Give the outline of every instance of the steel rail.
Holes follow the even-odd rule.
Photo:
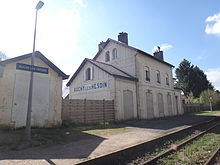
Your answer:
[[[218,121],[220,118],[220,117],[215,116],[217,117],[211,119],[188,127],[165,135],[149,141],[139,144],[117,151],[105,155],[99,156],[98,157],[83,161],[84,162],[79,162],[78,165],[88,165],[101,164],[110,165],[115,164],[111,162],[117,162],[121,160],[121,159],[130,158],[135,154],[141,151],[148,152],[146,148],[148,148],[148,149],[156,145],[162,143],[160,142],[165,140],[163,139],[167,139],[168,140],[180,134],[182,134],[192,129],[201,128],[201,127],[213,122]]]
[[[212,155],[207,161],[204,165],[213,165],[216,160],[217,157],[220,152],[220,146],[219,146]]]
[[[204,131],[201,132],[194,136],[189,139],[188,139],[177,145],[176,144],[177,148],[176,150],[172,149],[169,149],[162,153],[158,155],[153,158],[142,163],[142,165],[148,165],[152,164],[155,165],[158,160],[171,154],[179,150],[179,148],[180,148],[192,142],[192,141],[197,139],[211,130],[220,125],[220,122],[216,124],[215,125],[210,127]]]

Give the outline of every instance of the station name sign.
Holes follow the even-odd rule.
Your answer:
[[[48,74],[48,68],[41,67],[37,66],[34,66],[26,64],[20,63],[16,63],[16,69],[20,70],[29,71],[41,73],[46,74]]]
[[[100,82],[98,83],[90,84],[78,87],[74,88],[74,92],[78,92],[92,90],[104,88],[107,88],[108,86],[107,82]]]

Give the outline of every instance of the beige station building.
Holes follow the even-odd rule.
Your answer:
[[[0,61],[0,125],[4,125],[14,127],[22,127],[26,125],[27,110],[28,102],[29,89],[30,77],[30,69],[31,59],[32,53],[20,56],[2,61]],[[56,125],[60,125],[62,123],[61,118],[62,94],[62,80],[67,79],[69,76],[64,73],[41,53],[38,50],[35,54],[34,80],[33,84],[32,119],[32,126],[43,127],[48,127]]]
[[[114,100],[115,106],[115,116],[116,120],[141,119],[147,119],[171,116],[183,114],[183,108],[180,100],[181,94],[179,89],[174,87],[172,71],[174,66],[163,60],[163,51],[159,50],[152,55],[128,45],[128,34],[123,32],[118,34],[118,41],[111,39],[107,39],[107,41],[99,43],[99,50],[93,59],[85,59],[71,78],[67,84],[70,90],[69,97],[71,99]]]

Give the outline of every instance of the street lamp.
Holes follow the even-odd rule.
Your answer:
[[[26,124],[26,128],[25,133],[26,131],[26,136],[27,140],[30,140],[31,138],[31,120],[32,104],[33,87],[33,78],[34,74],[32,69],[31,71],[31,74],[29,88],[29,93],[28,102],[27,113]],[[38,10],[42,8],[44,4],[42,1],[39,1],[38,4],[37,3],[35,10],[36,8],[35,24],[34,33],[33,50],[31,58],[31,64],[32,68],[34,66],[35,50],[36,31],[37,22],[37,18]]]

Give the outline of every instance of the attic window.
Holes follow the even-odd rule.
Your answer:
[[[110,54],[108,50],[105,55],[105,62],[111,61],[110,60]]]
[[[85,77],[84,75],[85,80],[84,78],[85,81],[92,80],[92,68],[90,67],[85,70],[85,75],[84,73]]]
[[[117,58],[117,49],[115,47],[112,52],[112,58],[113,60]]]

